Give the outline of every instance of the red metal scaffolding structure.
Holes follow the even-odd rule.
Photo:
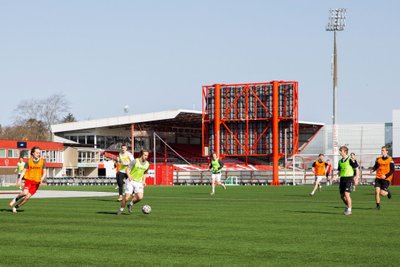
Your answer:
[[[272,82],[238,84],[219,84],[203,86],[202,91],[202,156],[208,156],[212,151],[223,157],[245,157],[247,163],[248,157],[271,157],[273,164],[273,185],[279,185],[279,159],[283,157],[286,150],[288,155],[298,152],[298,83],[294,81],[272,81]],[[285,135],[288,141],[285,143]]]

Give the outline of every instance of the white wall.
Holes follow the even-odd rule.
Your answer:
[[[393,157],[400,157],[400,110],[393,110],[392,113],[393,131],[393,138],[392,153]]]
[[[111,160],[105,160],[104,162],[104,166],[106,170],[106,177],[116,177],[116,169],[114,167],[114,162]]]
[[[357,154],[364,153],[375,153],[379,154],[382,146],[385,145],[385,123],[366,123],[364,124],[341,124],[337,125],[338,131],[338,145],[340,146],[344,145],[348,146],[349,150]],[[303,151],[302,154],[315,154],[319,153],[332,154],[332,125],[325,125]],[[399,123],[400,121],[400,112],[399,114]]]

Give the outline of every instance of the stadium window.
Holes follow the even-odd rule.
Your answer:
[[[134,144],[135,146],[135,152],[138,152],[143,149],[149,149],[150,147],[150,139],[145,137],[141,137],[139,138],[135,138]]]
[[[106,148],[106,138],[103,136],[97,136],[97,141],[96,139],[97,143],[97,148],[104,148],[102,149]]]
[[[8,149],[8,153],[7,154],[8,158],[18,158],[18,150],[16,149]]]
[[[87,140],[86,144],[94,144],[94,136],[92,135],[88,136],[87,135]]]
[[[86,140],[85,136],[79,136],[78,138],[78,142],[81,144],[86,144]]]
[[[198,138],[191,137],[189,143],[193,145],[201,145],[201,140],[202,139]]]
[[[45,162],[49,162],[48,151],[44,150],[42,150],[41,153],[41,157],[47,161]]]
[[[27,158],[29,158],[30,152],[29,150],[21,150],[20,153],[20,157]]]
[[[84,154],[81,150],[78,155],[78,162],[80,163],[84,162]]]
[[[6,158],[6,150],[4,149],[0,149],[0,158]]]
[[[55,162],[63,163],[61,162],[63,162],[62,159],[62,155],[61,151],[55,151]]]
[[[165,141],[170,144],[174,144],[176,139],[175,134],[176,133],[168,133],[167,137],[166,135],[165,137]]]
[[[55,151],[49,151],[49,161],[51,162],[55,162]]]
[[[181,137],[183,136],[177,138],[177,143],[180,144],[188,144],[189,142],[189,138],[187,137]]]

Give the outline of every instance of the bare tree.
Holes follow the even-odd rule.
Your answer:
[[[39,122],[43,123],[46,130],[50,133],[51,125],[61,122],[64,114],[66,114],[69,110],[69,103],[63,93],[58,93],[50,96],[44,99],[34,99],[24,100],[20,102],[14,111],[15,113],[15,120],[14,124],[19,125],[26,123],[32,119]]]
[[[43,122],[39,121],[35,119],[30,119],[20,124],[15,124],[12,126],[6,127],[2,127],[0,134],[0,139],[19,140],[44,141],[48,141],[50,137],[49,133]]]

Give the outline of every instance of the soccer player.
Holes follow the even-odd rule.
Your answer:
[[[127,177],[126,184],[125,197],[122,199],[121,206],[117,214],[118,215],[122,214],[127,203],[132,195],[132,201],[128,205],[128,210],[130,214],[132,211],[133,205],[139,202],[143,199],[144,195],[144,188],[146,185],[146,180],[150,164],[147,160],[149,153],[147,150],[143,149],[140,152],[140,157],[136,159],[132,160],[127,168]]]
[[[355,175],[354,179],[353,188],[352,186],[352,191],[356,191],[356,186],[357,186],[359,181],[358,180],[359,177],[356,177]],[[357,163],[358,167],[359,165],[357,161],[355,153],[350,153],[351,160]],[[361,174],[361,170],[359,173]],[[356,172],[357,171],[353,172],[356,173]]]
[[[36,146],[31,149],[31,157],[25,164],[24,170],[22,172],[17,183],[17,187],[21,185],[22,178],[25,178],[25,182],[23,190],[20,194],[9,203],[9,206],[12,207],[12,212],[17,214],[17,209],[26,203],[36,192],[46,175],[46,168],[44,160],[41,157],[41,151],[39,147]]]
[[[25,167],[24,157],[23,159],[22,155],[19,159],[19,162],[17,164],[17,169],[16,167],[15,171],[18,175],[17,176],[17,184],[18,182],[18,181]],[[18,188],[22,190],[22,186],[18,186],[20,187]]]
[[[134,158],[132,154],[128,151],[127,152],[127,148],[126,144],[121,146],[121,151],[118,156],[117,161],[119,168],[119,169],[116,175],[119,193],[118,201],[121,201],[123,198],[123,192],[124,182],[127,178],[128,177],[126,172],[129,165]]]
[[[344,215],[352,215],[352,201],[350,195],[354,178],[359,176],[359,171],[357,163],[351,160],[350,156],[348,156],[348,148],[345,146],[341,146],[339,149],[340,156],[343,157],[339,161],[338,166],[338,170],[340,178],[340,184],[339,186],[341,198],[346,206],[345,205]]]
[[[120,167],[117,159],[115,159],[114,161],[113,159],[114,166],[113,164],[113,169],[115,169],[116,173],[116,177],[117,179],[117,175],[119,171],[119,169]],[[119,189],[118,183],[116,187],[115,188],[115,189]]]
[[[388,154],[389,150],[390,150],[388,146],[383,146],[381,149],[381,156],[376,159],[375,164],[371,172],[372,173],[376,171],[375,187],[375,191],[376,209],[380,210],[380,196],[386,196],[390,199],[392,196],[390,190],[388,189],[393,177],[394,171],[394,162]]]
[[[326,175],[327,185],[330,185],[331,183],[331,179],[329,178],[331,173],[332,165],[333,164],[331,164],[329,159],[326,160],[327,165],[326,170]]]
[[[218,157],[216,153],[213,153],[212,156],[211,163],[209,168],[210,168],[212,172],[212,177],[211,175],[212,180],[211,187],[212,185],[212,190],[211,195],[214,195],[215,193],[215,186],[217,185],[221,185],[225,190],[226,188],[226,186],[221,182],[222,170],[222,169],[224,165]]]
[[[315,185],[312,191],[309,195],[312,196],[314,195],[316,190],[320,191],[321,189],[321,184],[320,184],[323,178],[325,178],[326,173],[326,169],[328,165],[324,160],[324,154],[319,154],[318,159],[313,163],[312,168],[313,171],[315,175],[315,180],[314,185]]]

